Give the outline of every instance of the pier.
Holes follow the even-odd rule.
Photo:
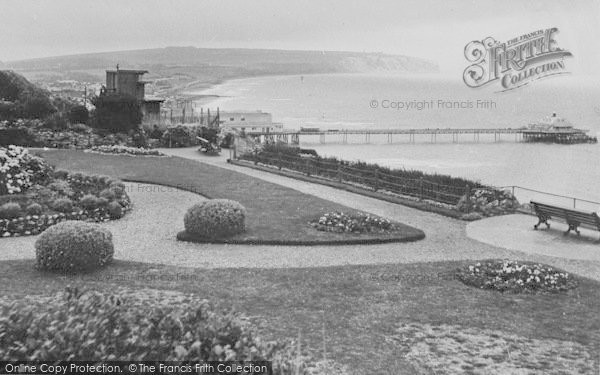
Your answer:
[[[472,142],[480,142],[483,134],[491,141],[492,137],[494,142],[506,141],[523,142],[569,143],[596,143],[597,139],[586,135],[586,130],[574,129],[555,131],[526,128],[494,128],[490,129],[476,128],[447,128],[403,129],[336,129],[322,130],[314,128],[305,128],[300,130],[293,130],[274,132],[255,132],[248,135],[263,143],[283,143],[295,145],[299,145],[301,137],[318,137],[318,141],[323,144],[329,141],[345,144],[349,143],[349,136],[353,136],[354,144],[359,135],[362,143],[369,144],[372,136],[379,136],[380,140],[384,139],[386,143],[402,142],[415,143],[418,135],[424,142],[438,143],[438,136],[451,135],[451,143],[458,143],[464,140],[468,140]]]

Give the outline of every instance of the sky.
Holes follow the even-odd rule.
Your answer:
[[[0,0],[0,62],[32,58],[82,53],[175,46],[258,48],[305,50],[335,50],[377,52],[423,57],[437,62],[442,71],[462,71],[468,64],[463,54],[466,43],[491,36],[502,42],[539,29],[559,27],[557,39],[559,46],[572,52],[574,56],[568,63],[570,70],[595,75],[600,65],[600,50],[597,46],[600,35],[600,0],[473,0],[441,0],[437,1],[401,0],[295,0],[291,1],[273,0],[18,0]]]

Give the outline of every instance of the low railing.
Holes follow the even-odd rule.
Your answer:
[[[419,200],[430,200],[450,205],[456,205],[462,197],[469,196],[473,190],[469,185],[461,186],[451,186],[429,181],[424,178],[407,178],[395,175],[385,171],[376,169],[370,170],[356,168],[349,163],[340,161],[334,162],[312,157],[305,157],[281,153],[262,152],[248,153],[240,156],[241,159],[275,167],[294,171],[310,176],[325,178],[345,184],[357,186],[381,192],[388,192],[399,195],[413,197]],[[501,193],[494,187],[485,187],[491,191]],[[480,190],[483,187],[475,187]]]
[[[600,202],[574,197],[551,193],[515,185],[513,186],[507,186],[500,188],[503,189],[510,190],[511,192],[522,204],[530,202],[532,200],[559,205],[576,209],[596,211],[600,211]]]

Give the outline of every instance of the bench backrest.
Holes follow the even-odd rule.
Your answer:
[[[573,220],[581,223],[595,226],[600,229],[600,218],[597,213],[590,211],[585,211],[564,207],[531,201],[533,207],[537,214],[546,214],[550,216],[563,218],[568,221]]]

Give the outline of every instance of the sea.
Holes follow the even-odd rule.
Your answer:
[[[416,136],[413,144],[407,135],[395,135],[391,144],[385,135],[372,137],[367,145],[363,135],[349,136],[347,145],[335,131],[346,129],[497,128],[518,128],[538,121],[555,113],[579,128],[588,129],[591,136],[600,136],[600,83],[598,79],[569,75],[538,80],[518,89],[502,92],[497,82],[478,89],[468,88],[459,77],[455,79],[439,75],[400,75],[376,73],[372,74],[335,74],[276,76],[232,80],[195,94],[219,96],[201,104],[214,110],[261,110],[272,114],[274,122],[282,122],[287,129],[306,127],[333,130],[323,145],[317,137],[301,136],[301,147],[315,149],[319,154],[335,156],[348,160],[361,160],[399,169],[410,169],[468,178],[491,186],[512,188],[521,201],[536,199],[567,205],[600,210],[600,203],[588,203],[581,200],[600,202],[600,144],[584,144],[570,145],[515,142],[515,135],[502,135],[498,140],[492,135],[481,135],[478,141],[473,135],[463,134],[454,142],[451,135],[437,136],[434,143],[429,135]]]

